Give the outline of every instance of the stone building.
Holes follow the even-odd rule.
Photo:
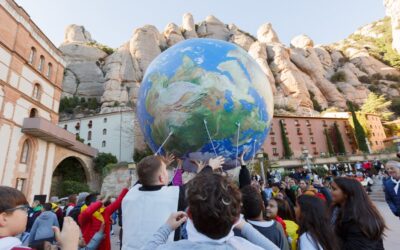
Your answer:
[[[57,126],[59,103],[62,90],[61,88],[65,64],[62,54],[31,19],[24,9],[11,0],[1,0],[0,5],[0,137],[0,184],[15,187],[24,192],[30,202],[37,195],[45,195],[49,198],[52,187],[53,175],[61,168],[71,168],[66,170],[75,171],[74,166],[84,174],[83,180],[94,190],[98,189],[98,179],[93,170],[92,159],[98,151],[75,140],[75,135],[68,132]],[[65,161],[74,162],[73,166],[64,163]],[[62,179],[62,175],[57,177]]]

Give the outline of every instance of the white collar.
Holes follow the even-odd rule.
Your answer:
[[[227,242],[230,238],[234,237],[233,228],[233,226],[228,235],[219,239],[212,239],[201,233],[196,230],[191,219],[188,219],[187,222],[186,228],[188,236],[188,240],[189,240],[193,242],[206,242],[223,243]]]
[[[274,224],[274,220],[268,221],[258,221],[248,220],[249,223],[256,226],[263,227],[269,227],[273,225]]]

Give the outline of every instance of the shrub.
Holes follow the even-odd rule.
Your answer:
[[[360,82],[370,84],[371,83],[371,79],[366,75],[365,75],[358,77],[358,79]]]
[[[323,178],[327,176],[328,172],[328,170],[326,170],[323,166],[319,166],[314,168],[313,169],[317,175],[321,178]]]
[[[335,83],[338,82],[345,82],[346,80],[346,76],[344,72],[343,71],[339,71],[335,73],[331,76],[330,80]]]
[[[117,157],[110,153],[99,153],[94,159],[94,169],[99,173],[103,173],[103,169],[109,164],[118,162]]]
[[[74,194],[78,194],[82,192],[91,192],[91,191],[89,187],[86,183],[84,183],[76,181],[66,180],[67,181],[63,181],[60,186],[59,196],[62,197],[69,196],[67,195]]]
[[[400,97],[396,97],[392,99],[392,102],[389,108],[392,112],[393,112],[398,116],[400,116]]]

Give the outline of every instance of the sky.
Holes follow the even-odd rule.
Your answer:
[[[34,21],[56,46],[60,45],[63,41],[65,28],[70,24],[83,25],[91,34],[93,39],[114,48],[118,47],[130,39],[133,30],[147,24],[153,24],[162,32],[168,23],[173,22],[180,26],[183,14],[189,12],[193,14],[195,23],[201,22],[209,15],[213,15],[226,24],[234,23],[240,28],[254,35],[262,24],[270,22],[277,33],[281,41],[288,45],[293,37],[300,34],[305,34],[312,38],[315,44],[325,44],[332,43],[345,38],[359,27],[385,17],[385,11],[382,0],[240,0],[112,0],[16,0],[28,13]]]

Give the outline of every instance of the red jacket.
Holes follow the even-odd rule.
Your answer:
[[[84,240],[88,244],[94,235],[94,234],[98,232],[101,226],[102,222],[92,215],[96,212],[96,211],[100,209],[103,205],[101,201],[97,201],[88,206],[86,210],[82,211],[79,216],[78,219]],[[105,236],[103,241],[100,244],[98,248],[100,250],[111,250],[110,236],[111,216],[121,205],[122,200],[129,190],[125,188],[121,192],[119,196],[116,201],[107,206],[104,210],[102,214],[105,223],[104,232]]]

